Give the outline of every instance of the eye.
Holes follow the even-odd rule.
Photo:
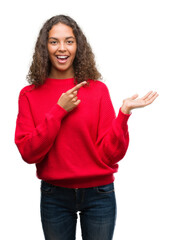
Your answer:
[[[75,41],[69,40],[68,39],[67,44],[73,44],[74,42]]]
[[[57,41],[50,41],[50,44],[54,45],[57,44]]]

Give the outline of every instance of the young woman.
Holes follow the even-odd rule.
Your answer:
[[[37,170],[37,176],[41,181],[41,218],[44,234],[46,240],[71,240],[75,239],[77,212],[80,211],[80,219],[82,236],[83,240],[109,240],[113,238],[116,216],[116,202],[114,188],[114,174],[118,169],[118,163],[124,156],[128,148],[129,138],[127,122],[132,109],[147,106],[155,100],[158,94],[150,91],[146,96],[137,99],[137,95],[125,99],[116,118],[107,86],[101,80],[101,76],[96,67],[93,53],[89,44],[81,29],[73,19],[68,16],[58,15],[46,21],[39,34],[36,44],[32,62],[28,76],[29,85],[22,89],[19,96],[19,110],[16,123],[15,142],[24,161],[30,164],[35,162]]]

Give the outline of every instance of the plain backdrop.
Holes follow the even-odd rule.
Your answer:
[[[14,143],[14,135],[18,106],[18,96],[21,89],[27,85],[26,78],[31,61],[34,47],[39,31],[45,21],[52,16],[60,14],[68,15],[76,20],[87,37],[95,55],[98,68],[102,74],[105,82],[109,89],[116,114],[121,106],[123,99],[138,93],[141,97],[151,90],[159,92],[159,96],[153,104],[145,108],[134,110],[129,120],[130,145],[126,155],[119,163],[119,172],[115,174],[115,191],[117,200],[118,212],[114,238],[118,240],[133,239],[133,240],[158,239],[173,240],[172,228],[173,220],[173,165],[172,142],[173,130],[172,123],[173,119],[172,108],[173,50],[173,2],[168,0],[110,0],[106,1],[98,0],[90,0],[84,1],[80,0],[24,1],[20,0],[10,1],[6,0],[0,7],[0,28],[1,32],[0,43],[0,64],[1,68],[0,99],[0,145],[1,149],[0,188],[0,216],[1,224],[0,238],[4,240],[16,239],[21,240],[44,240],[40,218],[40,180],[36,178],[35,165],[29,165],[23,161]],[[78,217],[77,232],[77,240],[81,240],[81,231]]]

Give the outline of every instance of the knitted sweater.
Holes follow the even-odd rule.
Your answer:
[[[57,79],[47,78],[44,84],[38,87],[31,85],[24,87],[19,94],[19,108],[16,122],[15,139],[15,143],[24,161],[30,164],[35,163],[37,171],[37,177],[54,185],[69,188],[85,188],[108,184],[114,182],[114,174],[118,169],[118,163],[124,156],[127,150],[129,142],[129,138],[127,121],[130,115],[122,113],[120,109],[117,117],[116,117],[107,86],[103,82],[96,80],[88,79],[89,86],[84,86],[79,89],[77,96],[81,101],[78,106],[69,112],[56,103],[63,92],[65,92],[75,86],[74,78],[62,79]]]

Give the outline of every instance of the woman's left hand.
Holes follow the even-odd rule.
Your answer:
[[[151,91],[147,93],[144,97],[140,98],[138,98],[138,94],[133,95],[131,98],[128,98],[123,101],[123,104],[121,108],[121,111],[126,114],[130,114],[132,109],[144,107],[150,105],[158,96],[157,92],[155,92]]]

